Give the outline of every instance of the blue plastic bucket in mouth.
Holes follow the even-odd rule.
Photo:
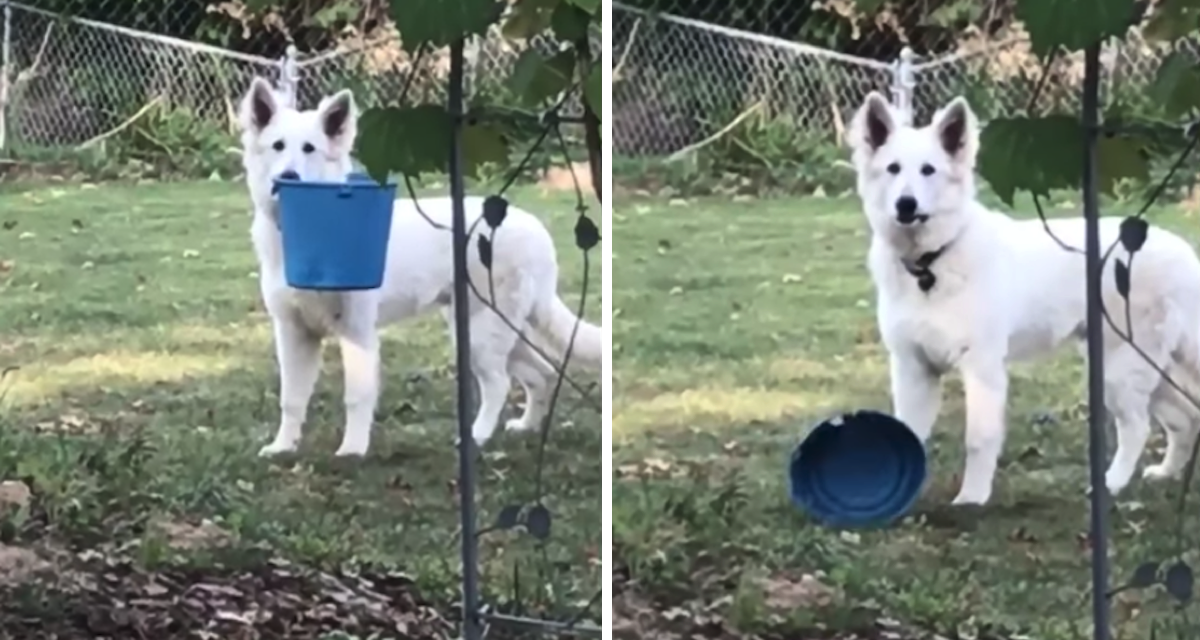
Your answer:
[[[344,182],[305,181],[290,179],[277,179],[274,184],[279,203],[285,278],[289,286],[301,289],[324,290],[357,290],[374,289],[381,286],[386,265],[388,244],[396,195],[396,184],[380,185],[364,173],[351,173]]]
[[[794,451],[789,464],[789,485],[792,501],[821,523],[832,527],[863,527],[888,525],[907,513],[917,499],[925,482],[927,466],[926,451],[921,441],[904,423],[884,413],[864,410],[835,417],[814,427]]]

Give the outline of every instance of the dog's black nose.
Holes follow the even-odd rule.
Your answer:
[[[904,224],[914,222],[917,218],[918,201],[912,196],[903,196],[897,199],[895,205],[898,221]]]
[[[295,171],[291,170],[287,170],[279,175],[279,179],[284,180],[299,180],[299,174]],[[915,208],[915,201],[914,206]]]

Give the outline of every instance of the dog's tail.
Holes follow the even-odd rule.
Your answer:
[[[540,332],[550,341],[550,345],[560,361],[565,355],[574,331],[574,341],[568,366],[570,368],[580,365],[593,369],[600,369],[606,341],[603,328],[578,317],[555,293],[545,298],[545,302],[534,310],[534,321]]]

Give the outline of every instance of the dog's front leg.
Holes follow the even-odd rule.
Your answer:
[[[346,418],[343,440],[335,456],[362,456],[367,453],[370,443],[372,424],[380,388],[380,355],[379,338],[375,323],[374,314],[358,315],[350,313],[347,318],[348,322],[340,334],[340,348],[344,372],[344,399]]]
[[[273,327],[280,377],[280,404],[281,414],[279,428],[273,441],[260,450],[261,457],[294,451],[300,440],[309,402],[320,370],[320,338],[298,322],[296,318],[284,315],[279,317],[273,316]]]
[[[914,354],[897,352],[890,355],[890,373],[894,415],[904,423],[924,442],[928,440],[940,411],[941,397],[940,377],[922,360]]]
[[[952,504],[985,504],[990,498],[995,473],[1005,437],[1005,412],[1007,396],[1008,377],[1003,357],[991,357],[972,352],[961,367],[966,403],[966,431],[965,435],[966,459],[960,491],[954,499]]]

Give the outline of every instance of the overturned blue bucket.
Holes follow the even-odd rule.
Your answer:
[[[276,179],[275,186],[279,201],[285,278],[290,287],[317,290],[362,290],[379,288],[383,280],[396,191],[396,184],[380,184],[364,173],[350,173],[345,182],[304,181],[293,179]]]
[[[926,452],[921,440],[903,423],[888,414],[864,410],[831,418],[813,428],[795,450],[789,464],[790,493],[793,502],[822,524],[834,527],[861,527],[884,526],[905,515],[915,502],[925,482],[927,465]]]

